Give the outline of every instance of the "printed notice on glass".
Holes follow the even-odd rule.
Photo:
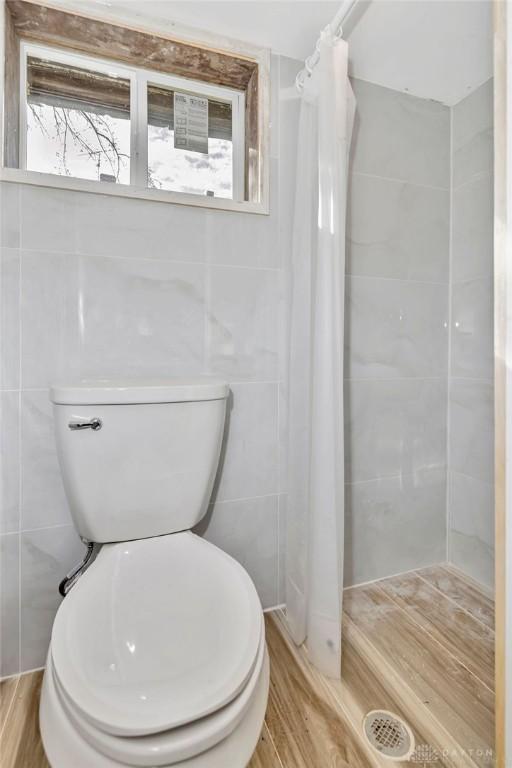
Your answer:
[[[208,154],[208,99],[188,94],[174,92],[174,148]]]

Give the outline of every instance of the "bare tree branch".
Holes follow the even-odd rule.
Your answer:
[[[54,106],[52,110],[55,135],[59,140],[62,146],[62,153],[58,153],[63,172],[67,175],[71,175],[68,165],[68,158],[69,142],[72,141],[76,148],[95,162],[99,179],[102,162],[107,162],[113,176],[118,182],[125,159],[129,159],[129,155],[121,151],[118,140],[113,128],[105,117],[79,109],[75,110],[64,107]],[[49,129],[40,113],[30,104],[34,119],[41,131],[47,138],[51,138]]]

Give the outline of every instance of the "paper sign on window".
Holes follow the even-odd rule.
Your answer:
[[[208,99],[188,94],[174,92],[174,148],[208,154]]]

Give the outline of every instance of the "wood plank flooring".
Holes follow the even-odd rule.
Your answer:
[[[326,680],[309,664],[306,648],[296,648],[288,637],[284,615],[280,612],[266,615],[267,639],[271,662],[271,681],[265,725],[249,768],[390,768],[391,762],[374,751],[362,737],[361,726],[365,714],[372,709],[387,709],[407,721],[420,748],[407,765],[435,764],[436,768],[485,768],[495,765],[492,752],[494,721],[494,615],[491,597],[452,568],[437,566],[344,591],[344,615],[342,677],[340,681]],[[48,768],[38,732],[38,706],[42,671],[0,682],[0,768]],[[419,760],[420,751],[428,760]]]

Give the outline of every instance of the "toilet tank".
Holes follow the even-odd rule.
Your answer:
[[[176,379],[149,381],[89,381],[67,386],[54,385],[49,392],[53,405],[57,447],[63,482],[75,525],[82,538],[100,543],[140,539],[189,529],[199,522],[206,512],[216,473],[222,441],[228,385],[217,379],[203,377],[192,379]]]

